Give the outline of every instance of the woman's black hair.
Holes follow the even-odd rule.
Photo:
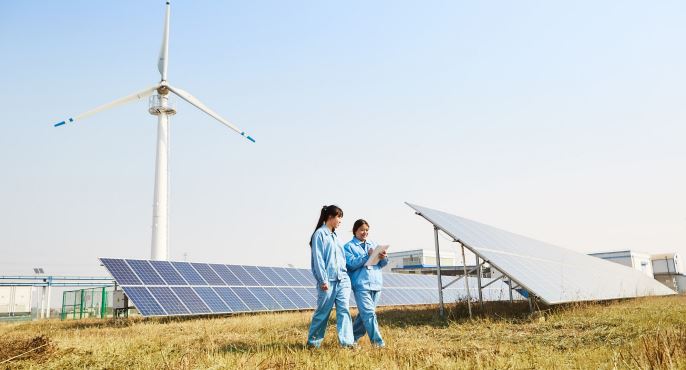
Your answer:
[[[320,214],[319,219],[310,239],[310,248],[312,245],[312,237],[318,228],[322,226],[328,219],[336,216],[343,217],[343,210],[336,205],[332,205],[326,206],[326,205],[322,207]]]
[[[358,219],[354,224],[352,229],[353,235],[355,235],[357,230],[364,225],[365,225],[368,227],[370,227],[366,220],[362,219]]]

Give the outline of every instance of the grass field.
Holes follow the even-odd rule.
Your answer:
[[[438,369],[473,368],[521,369],[560,368],[606,369],[613,368],[686,368],[686,296],[673,296],[546,308],[530,317],[526,303],[511,308],[507,303],[486,307],[490,314],[468,320],[464,303],[450,306],[448,320],[440,320],[434,307],[387,308],[379,310],[379,320],[387,348],[374,349],[365,337],[358,349],[342,349],[337,346],[334,326],[329,327],[323,348],[316,350],[305,348],[304,343],[311,312],[241,315],[216,318],[90,320],[60,322],[56,320],[33,322],[0,324],[0,368],[67,369],[84,368],[131,369],[189,369],[222,368],[271,369],[289,368],[306,369],[361,368],[379,369],[414,368]],[[2,362],[23,353],[9,362]]]

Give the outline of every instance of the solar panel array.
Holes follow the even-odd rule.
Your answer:
[[[655,280],[632,268],[586,255],[447,213],[424,207],[407,203],[412,208],[434,225],[475,252],[494,267],[508,276],[548,304],[593,300],[601,300],[654,295],[663,295],[676,294],[672,290]]]
[[[317,296],[316,283],[309,269],[160,261],[101,258],[102,263],[121,287],[134,305],[143,316],[164,316],[218,314],[265,311],[281,311],[311,309],[316,307]],[[384,289],[381,295],[380,306],[433,304],[438,303],[436,276],[383,273]],[[498,281],[483,290],[484,300],[499,300],[508,298],[507,286]],[[456,301],[466,297],[466,289],[455,284],[444,291],[444,302]],[[477,297],[476,278],[469,277],[471,297]],[[482,279],[484,286],[491,279]],[[351,296],[351,305],[354,306],[354,297]]]

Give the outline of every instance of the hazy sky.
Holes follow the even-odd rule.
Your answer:
[[[308,241],[322,204],[336,203],[344,209],[343,240],[356,217],[370,221],[372,240],[390,243],[395,250],[433,247],[432,227],[402,203],[407,201],[453,213],[582,252],[627,249],[651,252],[686,251],[686,48],[686,4],[682,1],[484,1],[231,1],[176,1],[172,4],[169,79],[254,136],[257,144],[248,142],[181,100],[176,102],[178,114],[171,119],[171,258],[239,264],[310,266]],[[4,117],[0,139],[0,274],[29,274],[35,265],[55,274],[105,274],[96,259],[101,256],[149,258],[157,119],[147,113],[147,102],[139,102],[55,129],[51,124],[158,82],[157,62],[163,19],[163,1],[28,1],[0,2],[0,107]]]

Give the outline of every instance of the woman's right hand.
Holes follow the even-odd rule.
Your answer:
[[[320,285],[320,289],[323,291],[327,291],[328,289],[328,283],[324,282],[326,283],[324,283]]]

